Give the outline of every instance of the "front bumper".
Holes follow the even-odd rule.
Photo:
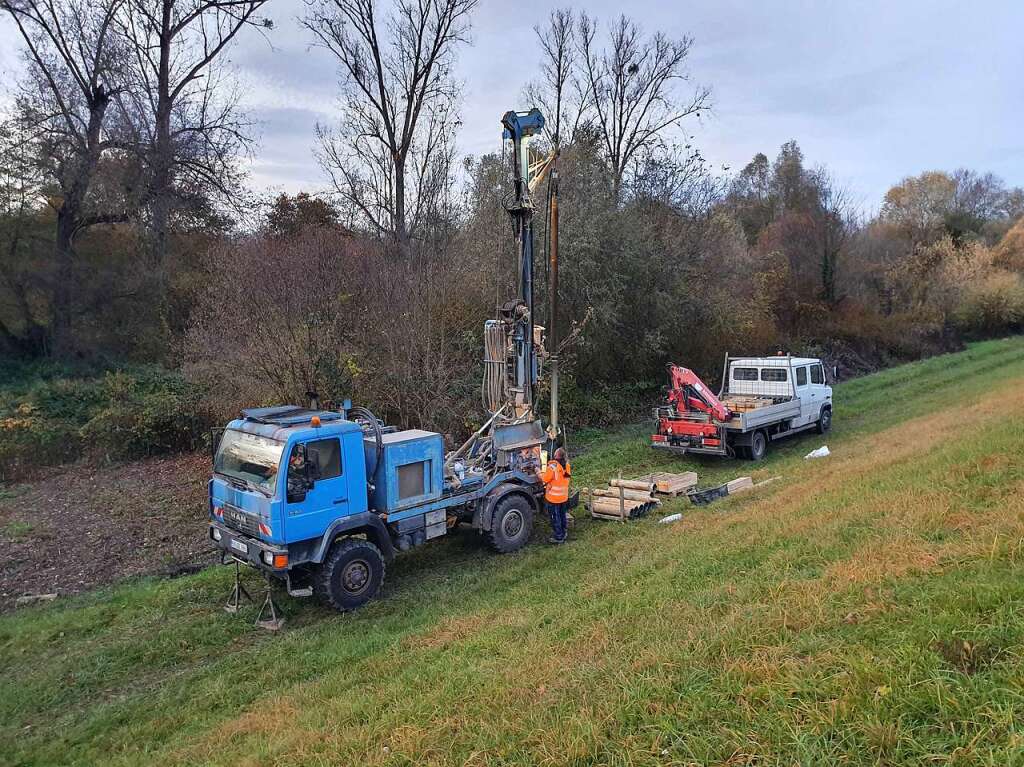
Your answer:
[[[224,556],[229,556],[238,561],[264,571],[279,573],[287,571],[287,565],[283,567],[276,567],[266,561],[265,557],[269,556],[272,563],[275,556],[287,556],[288,552],[287,548],[269,544],[234,530],[216,522],[210,522],[208,534],[211,540],[222,552]]]

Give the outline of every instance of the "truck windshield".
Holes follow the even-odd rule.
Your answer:
[[[214,472],[236,478],[271,493],[277,476],[284,447],[284,443],[269,438],[234,430],[228,429],[223,434],[214,462]]]

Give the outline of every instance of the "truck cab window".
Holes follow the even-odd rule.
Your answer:
[[[807,367],[800,367],[796,369],[796,380],[797,386],[803,387],[807,384]]]
[[[338,438],[327,438],[306,443],[306,451],[311,461],[316,461],[316,475],[318,479],[325,480],[340,476],[342,472],[340,443]]]
[[[812,383],[821,385],[825,383],[824,378],[822,364],[812,365],[810,374]]]
[[[771,382],[784,382],[788,380],[787,370],[784,368],[761,368],[761,380]]]
[[[733,367],[733,379],[737,381],[754,381],[758,380],[758,372],[757,368],[745,367]]]

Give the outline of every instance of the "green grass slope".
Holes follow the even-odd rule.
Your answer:
[[[697,509],[673,500],[661,512],[684,511],[683,522],[663,526],[650,519],[624,525],[580,519],[567,547],[534,545],[512,556],[491,556],[470,532],[398,558],[390,571],[382,599],[351,615],[335,615],[305,602],[288,601],[286,631],[274,636],[251,627],[252,614],[231,617],[219,610],[231,586],[226,567],[171,581],[144,581],[0,617],[0,762],[15,764],[539,764],[679,765],[694,764],[1010,764],[1024,762],[1024,610],[1024,338],[976,344],[967,350],[838,385],[831,458],[813,462],[801,457],[824,440],[806,436],[778,445],[753,475],[784,477],[763,490]],[[645,430],[628,429],[595,441],[574,466],[583,483],[655,469],[696,469],[705,485],[751,471],[749,462],[671,459],[649,449]]]

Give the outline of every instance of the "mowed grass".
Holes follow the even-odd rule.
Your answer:
[[[696,764],[1024,764],[1024,338],[978,344],[966,350],[837,386],[835,432],[778,444],[753,476],[783,478],[760,491],[696,509],[674,500],[661,512],[684,511],[684,521],[663,526],[650,519],[624,525],[579,519],[567,547],[534,546],[505,558],[487,554],[471,531],[397,559],[381,600],[352,615],[335,615],[306,602],[284,601],[289,623],[278,636],[252,628],[254,612],[232,617],[219,610],[231,585],[226,567],[171,581],[143,581],[0,617],[0,762],[16,764],[548,764],[673,765]],[[751,471],[749,462],[671,459],[651,451],[640,428],[609,435],[574,462],[584,483],[661,468],[697,468],[704,486]],[[828,460],[804,461],[802,455],[825,441],[834,452]]]

